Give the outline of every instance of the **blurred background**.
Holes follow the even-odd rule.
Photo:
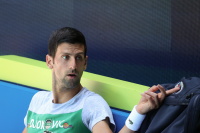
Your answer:
[[[87,71],[93,73],[102,75],[127,81],[150,86],[163,83],[176,82],[183,77],[200,76],[200,1],[194,0],[137,0],[58,0],[0,0],[0,55],[17,55],[44,61],[47,53],[48,40],[52,31],[65,26],[77,28],[85,35],[88,47],[88,53],[89,59]]]

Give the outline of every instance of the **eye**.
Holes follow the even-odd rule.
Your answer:
[[[69,56],[65,55],[61,57],[65,60],[69,59]]]
[[[78,55],[77,57],[76,55],[76,60],[82,60],[84,58],[80,55]]]

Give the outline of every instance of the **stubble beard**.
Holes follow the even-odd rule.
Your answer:
[[[75,88],[79,88],[78,87],[80,84],[80,79],[72,79],[68,80],[64,79],[62,81],[62,89],[71,90]]]
[[[80,78],[82,75],[81,73],[81,76],[76,72],[76,77],[73,79],[66,79],[68,78],[66,73],[66,76],[61,79],[55,78],[53,78],[54,84],[56,88],[59,88],[64,91],[68,91],[79,87],[80,86],[80,82],[81,78]],[[55,75],[52,77],[57,77]],[[70,73],[69,71],[68,73]]]

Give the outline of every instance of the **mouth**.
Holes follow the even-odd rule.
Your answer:
[[[74,79],[77,75],[78,74],[72,73],[68,74],[67,77],[71,78],[69,79]]]

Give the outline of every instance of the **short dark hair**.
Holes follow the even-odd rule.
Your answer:
[[[49,39],[48,50],[48,54],[54,58],[57,50],[57,48],[60,44],[64,42],[72,44],[78,43],[84,45],[85,49],[84,54],[85,57],[87,53],[87,47],[84,35],[78,30],[74,28],[68,27],[64,27],[62,28],[57,30],[53,32]]]

